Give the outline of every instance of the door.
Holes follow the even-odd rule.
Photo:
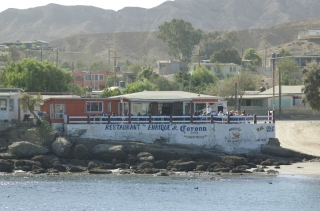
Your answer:
[[[8,120],[8,116],[7,105],[7,99],[0,99],[0,120]]]

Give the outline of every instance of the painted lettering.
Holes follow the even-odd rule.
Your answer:
[[[256,131],[259,132],[263,130],[265,128],[262,126],[258,128],[257,127]]]
[[[148,130],[159,130],[163,131],[170,130],[170,125],[158,124],[153,124],[148,126]]]
[[[205,131],[208,129],[205,127],[197,126],[199,127],[193,126],[188,126],[184,125],[180,127],[180,131],[184,133],[189,132],[193,133],[196,132],[200,132]]]
[[[136,125],[130,124],[126,125],[122,124],[115,124],[111,125],[106,125],[105,130],[138,130],[140,129],[140,125]]]
[[[267,126],[266,129],[267,132],[274,132],[274,126]]]
[[[235,130],[240,132],[242,130],[239,128],[232,127],[234,128],[230,128],[229,131],[231,131]]]

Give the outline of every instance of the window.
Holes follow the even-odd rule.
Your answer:
[[[103,110],[103,103],[101,102],[86,102],[86,111],[89,112],[102,112]]]
[[[5,100],[0,100],[0,110],[6,110],[7,105],[7,101]]]
[[[232,72],[232,67],[230,67],[230,72]]]
[[[57,119],[63,119],[65,112],[65,104],[50,104],[50,118]]]
[[[91,75],[87,74],[85,75],[84,76],[84,80],[86,81],[90,81],[90,76]]]
[[[104,75],[100,74],[99,77],[99,81],[104,81]]]

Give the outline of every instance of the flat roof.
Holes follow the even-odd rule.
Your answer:
[[[124,98],[129,99],[132,101],[189,101],[197,99],[220,99],[218,100],[224,99],[224,98],[216,96],[207,95],[188,92],[178,91],[143,91],[141,92],[140,92],[128,94],[109,97],[110,99],[119,98]]]

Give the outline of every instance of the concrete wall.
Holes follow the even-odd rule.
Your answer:
[[[104,140],[129,141],[139,141],[149,143],[153,143],[156,139],[163,138],[167,139],[169,143],[176,144],[189,144],[201,146],[208,148],[212,148],[219,149],[228,153],[247,153],[253,151],[260,151],[260,146],[268,143],[269,138],[275,138],[275,125],[266,123],[267,124],[65,124],[65,130],[69,136],[79,136],[82,138],[87,138]]]

